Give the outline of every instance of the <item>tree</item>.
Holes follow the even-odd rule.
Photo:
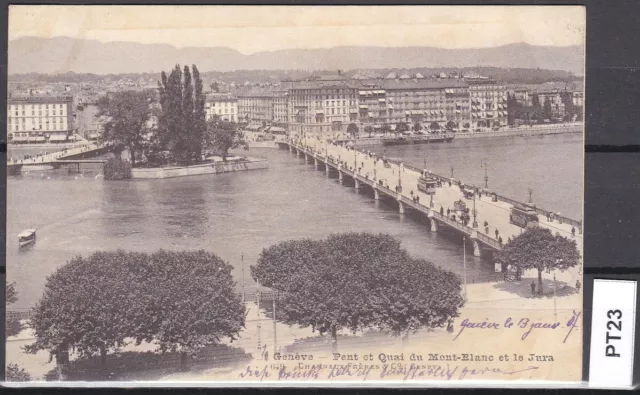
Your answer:
[[[327,239],[316,241],[308,239],[285,241],[263,250],[256,265],[251,267],[251,275],[260,283],[281,293],[277,319],[287,324],[297,324],[331,336],[334,352],[337,348],[337,331],[343,329],[354,331],[372,328],[391,331],[395,334],[407,333],[425,327],[432,328],[444,326],[457,315],[462,303],[460,279],[452,273],[442,270],[423,260],[411,258],[398,241],[389,235],[362,233],[331,234]]]
[[[432,123],[431,121],[430,128],[432,131],[436,131],[440,129],[440,126],[437,122],[433,121]]]
[[[120,250],[115,252],[97,252],[86,258],[76,257],[47,278],[44,294],[35,307],[31,323],[37,341],[25,347],[25,351],[35,353],[40,350],[48,350],[56,359],[59,375],[64,378],[71,348],[81,357],[100,356],[101,366],[105,366],[107,353],[125,345],[128,339],[134,339],[138,346],[144,341],[157,343],[160,351],[178,351],[185,355],[191,354],[201,347],[218,342],[224,335],[234,339],[244,323],[244,307],[234,292],[230,266],[214,255],[202,251],[190,252],[169,252],[161,250],[151,255]],[[187,361],[183,355],[181,366]]]
[[[551,101],[548,97],[544,102],[543,109],[543,113],[544,119],[551,119],[553,114],[552,113]]]
[[[412,130],[415,132],[420,132],[422,129],[422,125],[418,122],[417,122],[413,125]]]
[[[403,122],[400,122],[396,124],[396,132],[399,133],[403,133],[409,130],[409,127],[407,123]]]
[[[102,140],[107,142],[123,144],[129,151],[131,164],[135,166],[136,153],[141,152],[146,144],[146,136],[149,131],[148,124],[151,115],[150,102],[151,98],[149,93],[145,92],[126,91],[124,92],[117,92],[111,96],[104,96],[99,99],[98,104],[98,116],[106,116],[108,120],[104,125]]]
[[[538,94],[533,94],[532,97],[532,108],[536,118],[541,118],[543,115],[543,111],[539,96]]]
[[[5,338],[19,334],[22,329],[22,325],[18,319],[14,316],[7,314],[6,321]],[[17,294],[15,287],[15,282],[7,284],[6,289],[6,302],[7,306],[14,303],[18,301]]]
[[[368,134],[369,138],[374,133],[374,129],[373,126],[369,125],[368,125],[364,127],[364,132]]]
[[[210,87],[212,91],[217,93],[218,91],[219,93],[219,87],[217,82],[215,81],[210,84]]]
[[[452,121],[448,121],[446,124],[446,129],[451,130],[456,128],[457,126],[456,122]]]
[[[578,265],[580,261],[580,255],[577,249],[575,240],[571,240],[558,234],[553,235],[549,229],[538,227],[529,228],[506,244],[503,250],[499,252],[498,259],[505,267],[509,265],[523,270],[532,269],[538,269],[538,293],[542,293],[542,272],[547,269],[552,270],[559,270],[563,271],[571,267]]]
[[[18,365],[13,363],[9,363],[6,367],[5,378],[7,382],[27,382],[32,380],[31,375]]]
[[[205,137],[205,145],[209,148],[216,149],[222,156],[225,161],[229,151],[231,149],[242,147],[246,150],[248,150],[248,144],[244,139],[244,135],[238,128],[236,124],[228,121],[221,120],[217,117],[215,117],[207,122],[207,129]]]
[[[571,121],[576,113],[576,107],[573,102],[573,92],[564,90],[561,95],[561,99],[564,106],[565,120]]]
[[[469,122],[465,122],[463,126],[465,129],[471,128],[469,127],[471,126]]]
[[[36,339],[35,343],[24,347],[27,352],[34,353],[40,350],[47,350],[56,358],[59,374],[64,377],[69,360],[68,352],[71,347],[81,356],[100,355],[103,367],[109,350],[125,345],[125,339],[137,334],[135,329],[144,323],[134,318],[146,308],[141,303],[141,295],[136,292],[137,285],[145,280],[137,274],[137,265],[145,261],[145,254],[118,252],[113,253],[97,252],[85,258],[79,256],[74,258],[47,278],[43,295],[35,307],[31,322]]]
[[[119,155],[110,158],[104,163],[103,168],[103,174],[105,180],[117,180],[130,179],[132,175],[132,170],[130,162],[123,161]]]
[[[205,130],[206,114],[204,108],[204,96],[201,77],[196,66],[192,64],[193,74],[186,65],[183,72],[179,65],[176,65],[168,77],[162,72],[159,84],[160,102],[162,110],[159,120],[159,141],[160,145],[170,150],[179,162],[190,164],[201,159]]]
[[[381,131],[382,131],[384,135],[386,135],[391,132],[391,128],[390,125],[385,123],[381,127]]]
[[[194,84],[195,88],[194,107],[194,127],[192,135],[192,150],[196,160],[200,160],[201,159],[204,146],[204,140],[206,132],[206,114],[205,105],[206,97],[203,88],[203,83],[198,69],[196,65],[192,65]]]
[[[519,111],[522,106],[518,103],[516,99],[515,94],[511,94],[507,93],[507,121],[509,126],[514,126],[516,117],[518,115]]]
[[[355,138],[358,135],[359,131],[358,126],[354,123],[350,123],[347,128],[347,133]]]
[[[138,341],[152,337],[158,345],[161,352],[181,352],[181,368],[186,368],[187,356],[192,355],[203,347],[219,343],[225,336],[234,341],[245,324],[245,309],[240,297],[234,290],[235,284],[231,274],[233,267],[215,255],[202,250],[176,252],[160,250],[152,255],[140,269],[146,273],[141,288],[141,308],[148,312],[141,321],[148,331],[139,334]]]

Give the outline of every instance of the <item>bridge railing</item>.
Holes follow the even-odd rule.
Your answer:
[[[477,238],[484,243],[491,246],[496,249],[500,250],[502,247],[498,241],[478,231],[477,234]]]
[[[575,220],[561,215],[556,214],[550,211],[535,207],[534,209],[537,213],[546,217],[547,215],[552,214],[555,218],[560,220],[564,223],[577,227],[581,230],[582,226],[582,221]],[[522,206],[526,203],[498,194],[496,194],[498,200],[509,204],[513,206]],[[433,176],[445,182],[452,182],[452,184],[459,185],[460,181],[451,179],[451,178],[442,176],[432,173]],[[408,164],[402,165],[407,169],[415,171],[421,174],[423,170]],[[472,188],[479,190],[485,189],[471,184],[465,184]],[[389,160],[387,161],[400,167],[400,162],[393,160]]]
[[[408,205],[416,210],[427,213],[430,211],[427,207],[404,196],[403,197],[402,195],[401,200],[403,203]]]

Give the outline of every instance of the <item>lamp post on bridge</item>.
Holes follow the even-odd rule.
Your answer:
[[[473,199],[473,225],[472,223],[473,228],[477,228],[478,226],[477,218],[476,203],[476,195],[474,192]]]
[[[467,301],[467,286],[466,265],[466,236],[463,236],[463,270],[464,290],[464,300]]]
[[[487,159],[485,158],[481,161],[481,165],[484,169],[485,174],[484,178],[485,184],[485,188],[488,188],[488,172]]]

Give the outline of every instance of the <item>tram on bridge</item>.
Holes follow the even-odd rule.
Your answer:
[[[422,192],[428,195],[436,195],[436,189],[438,186],[438,180],[430,176],[430,174],[428,171],[424,171],[418,181],[417,187],[418,191]]]
[[[511,208],[510,219],[510,223],[525,229],[538,226],[539,222],[538,216],[536,212],[532,207],[526,206],[522,207],[514,206]]]

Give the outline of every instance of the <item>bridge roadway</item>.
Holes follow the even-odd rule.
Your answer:
[[[289,147],[290,152],[295,152],[300,156],[304,155],[307,162],[313,161],[317,169],[322,164],[328,177],[332,170],[337,171],[340,180],[347,176],[353,179],[355,188],[359,189],[366,185],[373,190],[375,200],[384,195],[397,201],[399,212],[404,213],[406,209],[412,209],[425,214],[429,219],[431,230],[436,232],[439,226],[448,226],[467,236],[472,243],[474,255],[481,256],[483,250],[501,250],[498,238],[502,237],[503,243],[521,233],[524,229],[510,223],[509,216],[512,203],[504,201],[493,202],[490,196],[476,196],[475,201],[477,228],[473,228],[473,199],[465,199],[458,185],[454,183],[443,182],[442,187],[436,188],[436,193],[433,198],[417,190],[417,183],[421,173],[400,163],[389,162],[389,167],[385,167],[381,158],[350,148],[317,140],[306,140],[279,142],[280,146]],[[583,245],[582,230],[577,220],[570,223],[548,220],[546,216],[539,215],[540,225],[564,236],[575,240],[579,251],[582,256]],[[447,209],[454,210],[454,201],[463,200],[471,211],[471,220],[468,226],[460,222],[459,218],[453,219],[446,215]],[[411,192],[419,197],[419,203],[413,200]],[[402,186],[401,192],[396,192],[397,186]],[[483,226],[486,220],[488,228]],[[572,236],[572,227],[576,229]]]
[[[93,143],[90,143],[69,149],[32,157],[28,159],[15,160],[7,162],[7,167],[9,174],[15,174],[20,173],[22,167],[47,166],[51,166],[56,167],[62,165],[67,165],[71,164],[76,165],[91,163],[104,163],[106,160],[96,159],[69,159],[78,156],[91,155],[94,153],[98,153],[105,148]]]

